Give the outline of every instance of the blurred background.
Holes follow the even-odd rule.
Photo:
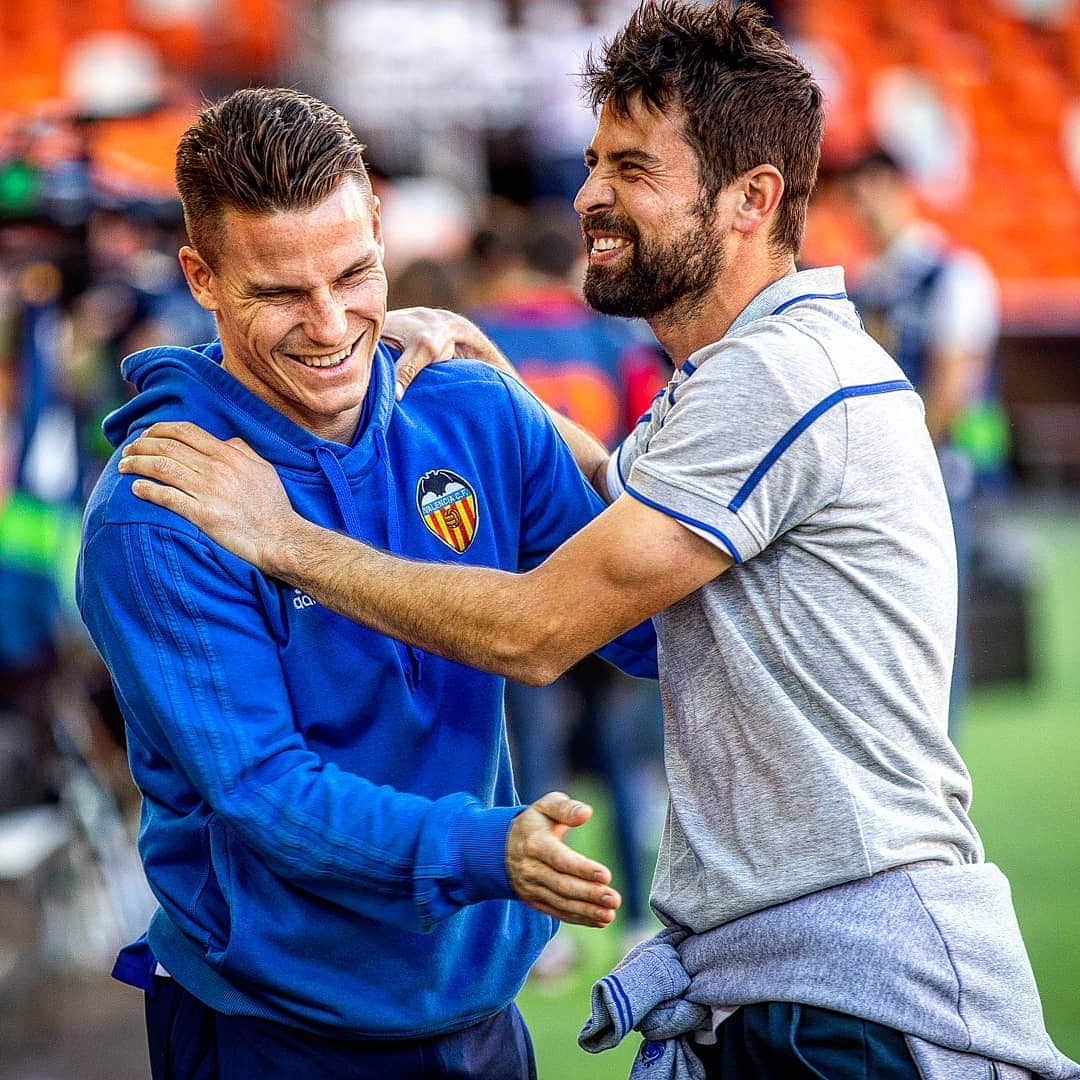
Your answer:
[[[633,5],[627,0],[39,0],[0,5],[0,488],[0,1079],[135,1078],[147,1075],[139,994],[107,978],[116,947],[142,931],[151,903],[132,843],[138,803],[125,767],[122,727],[105,673],[81,631],[71,592],[81,504],[107,456],[100,419],[126,398],[119,360],[147,344],[208,341],[214,326],[188,296],[174,259],[184,230],[171,179],[173,147],[202,100],[248,84],[292,85],[325,98],[348,116],[365,143],[383,206],[392,307],[423,303],[470,312],[515,359],[537,392],[615,444],[668,375],[648,328],[594,316],[580,303],[580,242],[570,206],[594,124],[573,81],[586,47],[618,26]],[[1065,1052],[1080,1056],[1080,391],[1080,3],[1070,0],[787,0],[769,5],[773,19],[818,76],[829,105],[825,156],[802,263],[843,265],[865,321],[920,387],[947,481],[961,556],[963,622],[951,725],[976,781],[973,813],[990,857],[1009,873],[1052,1035]],[[537,1046],[541,1077],[625,1077],[634,1046],[591,1060],[575,1047],[591,983],[652,926],[645,901],[665,802],[655,692],[587,664],[547,691],[511,690],[510,721],[523,796],[566,784],[599,807],[581,845],[612,864],[627,905],[607,931],[562,930],[521,995]]]

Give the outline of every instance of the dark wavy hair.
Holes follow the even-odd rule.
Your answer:
[[[212,264],[220,252],[222,222],[225,209],[255,214],[312,208],[329,196],[346,177],[354,178],[371,198],[371,188],[363,158],[364,148],[344,118],[326,103],[296,90],[277,88],[250,88],[239,90],[205,108],[177,145],[175,175],[190,241],[203,258]]]
[[[702,5],[680,0],[645,0],[615,36],[587,54],[581,83],[594,111],[605,105],[623,117],[636,100],[657,111],[680,107],[685,111],[684,136],[695,153],[704,194],[709,203],[738,176],[758,165],[771,164],[781,172],[786,185],[769,240],[776,250],[797,253],[802,241],[807,205],[816,180],[824,123],[822,90],[776,31],[765,24],[763,11],[749,3],[737,5],[729,0]]]

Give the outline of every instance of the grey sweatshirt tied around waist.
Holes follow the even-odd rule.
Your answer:
[[[615,1045],[633,1029],[646,1037],[631,1073],[632,1080],[702,1079],[705,1071],[686,1037],[710,1029],[713,1009],[770,1001],[796,1002],[849,1014],[903,1031],[924,1080],[985,1080],[988,1060],[1000,1064],[998,1076],[1024,1076],[1026,1070],[1047,1080],[1080,1080],[1080,1066],[1057,1051],[1046,1031],[1038,992],[1014,914],[1008,882],[996,865],[981,864],[898,869],[821,891],[739,918],[698,936],[670,927],[632,951],[618,967],[592,987],[591,1015],[578,1037],[583,1050],[598,1052]]]

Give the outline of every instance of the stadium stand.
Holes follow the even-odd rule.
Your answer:
[[[946,111],[956,116],[970,143],[960,197],[942,198],[942,192],[926,191],[925,212],[960,242],[975,248],[988,260],[1003,283],[1006,321],[1065,318],[1080,291],[1080,244],[1061,242],[1064,237],[1080,238],[1080,208],[1076,176],[1069,173],[1069,121],[1080,92],[1080,16],[1075,9],[1059,24],[1035,24],[1000,3],[968,5],[942,0],[922,0],[915,6],[903,0],[820,0],[797,7],[802,35],[837,52],[843,57],[843,94],[832,102],[826,148],[827,159],[836,162],[875,140],[873,105],[882,83],[901,68],[915,69]]]

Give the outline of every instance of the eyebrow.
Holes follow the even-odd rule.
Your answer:
[[[641,149],[630,148],[626,149],[608,152],[605,156],[608,161],[615,164],[627,161],[654,167],[661,165],[661,160],[655,156]],[[586,160],[599,160],[599,156],[591,146],[584,149],[584,156]]]

